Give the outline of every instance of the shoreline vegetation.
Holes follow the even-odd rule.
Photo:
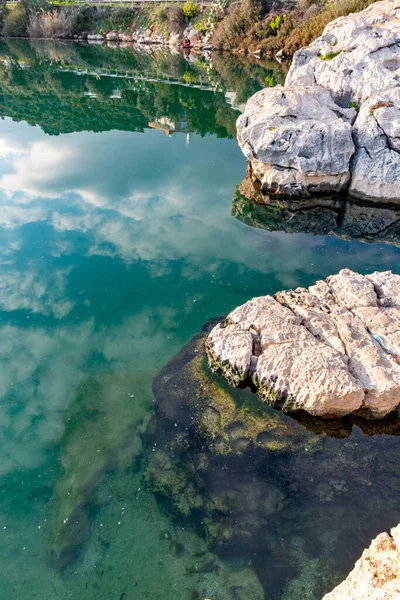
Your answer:
[[[73,0],[63,0],[50,3],[46,0],[21,0],[18,4],[3,7],[1,12],[3,36],[54,39],[76,39],[99,43],[104,42],[155,44],[168,45],[174,47],[181,46],[185,39],[190,42],[190,47],[201,50],[218,50],[244,54],[262,55],[268,58],[289,58],[300,48],[308,44],[319,36],[327,24],[338,17],[363,10],[376,0],[303,0],[278,2],[271,0],[215,0],[207,6],[188,0],[184,3],[140,4],[128,6],[87,3],[74,4]]]

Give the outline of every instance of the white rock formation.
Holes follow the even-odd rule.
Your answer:
[[[353,129],[353,135],[357,149],[352,166],[352,176],[349,193],[355,197],[376,202],[391,203],[399,202],[400,194],[400,86],[375,95],[363,103]]]
[[[330,90],[335,101],[340,104],[347,106],[351,100],[360,104],[377,93],[399,86],[400,64],[400,0],[384,0],[373,4],[363,11],[339,18],[328,24],[322,35],[306,48],[302,49],[296,53],[286,79],[286,86],[301,85],[318,85]]]
[[[355,109],[342,109],[333,102],[328,91],[315,86],[310,88],[299,86],[286,88],[281,86],[262,90],[251,97],[247,104],[245,113],[238,118],[237,124],[238,140],[242,150],[252,165],[253,171],[263,187],[263,191],[290,196],[308,196],[314,193],[338,192],[347,188],[350,180],[349,162],[355,150],[351,130],[351,123],[356,117]]]
[[[381,533],[374,539],[368,549],[364,551],[361,557],[356,563],[354,568],[347,578],[331,592],[325,595],[323,600],[398,600],[400,596],[400,524],[388,533]]]
[[[339,18],[328,25],[321,36],[310,45],[295,54],[284,88],[268,88],[251,97],[237,123],[239,145],[250,162],[255,177],[261,182],[264,193],[306,197],[311,195],[347,191],[355,198],[382,203],[400,203],[400,0],[384,0],[375,3],[362,12]],[[350,106],[360,108],[358,116],[350,110]]]
[[[285,411],[304,410],[313,415],[326,417],[341,416],[354,412],[369,418],[381,418],[400,406],[400,276],[387,272],[363,276],[346,269],[306,289],[301,288],[251,300],[230,313],[224,323],[218,324],[210,333],[206,343],[206,348],[211,368],[222,373],[233,386],[252,378],[260,397],[273,405],[281,406]]]

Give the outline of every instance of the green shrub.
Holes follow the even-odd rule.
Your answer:
[[[114,7],[109,11],[109,15],[107,19],[100,24],[99,30],[106,32],[116,30],[122,32],[127,30],[132,24],[135,14],[131,7]]]
[[[186,84],[190,85],[194,83],[196,81],[196,77],[195,76],[192,72],[188,71],[186,71],[183,75],[183,79],[185,80]]]
[[[28,15],[25,11],[18,7],[7,14],[4,24],[3,31],[5,37],[27,37]]]
[[[281,17],[278,15],[272,19],[269,24],[269,28],[270,28],[272,32],[276,32],[279,28],[281,24]]]
[[[275,16],[269,23],[269,27],[272,32],[275,33],[279,30],[282,24],[286,21],[287,16],[288,15],[284,14],[282,16],[280,15]]]
[[[349,106],[351,108],[356,109],[354,110],[358,113],[360,110],[360,106],[357,102],[353,101],[350,101]]]
[[[73,35],[80,35],[85,32],[91,31],[95,19],[94,16],[94,11],[92,6],[82,6],[75,12],[72,18],[71,26],[71,30]]]
[[[185,4],[183,6],[183,12],[186,18],[190,19],[194,17],[198,14],[198,9],[197,5],[192,2],[189,1],[191,0],[186,0]]]
[[[268,88],[269,87],[273,87],[277,85],[277,83],[273,75],[274,74],[269,74],[265,76],[264,80]]]
[[[200,22],[195,23],[194,27],[198,33],[199,32],[201,35],[205,35],[209,29],[209,27],[208,23],[202,21],[198,21]]]

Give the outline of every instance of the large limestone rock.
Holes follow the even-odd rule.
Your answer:
[[[356,153],[353,159],[353,171],[349,193],[358,198],[386,203],[399,202],[400,188],[400,86],[373,96],[362,105],[353,129],[353,134],[357,149]]]
[[[314,193],[337,192],[347,188],[350,179],[349,168],[349,161],[355,150],[351,130],[351,123],[355,117],[355,109],[341,109],[332,100],[328,91],[316,86],[310,88],[299,86],[287,88],[278,86],[257,92],[248,102],[245,113],[238,118],[237,125],[238,141],[245,155],[251,163],[255,175],[261,182],[265,192],[282,194],[290,196],[295,195],[308,196]]]
[[[369,548],[365,550],[346,580],[329,593],[324,596],[323,600],[397,600],[400,596],[400,524],[392,529],[390,534],[385,532],[378,535],[372,542]]]
[[[400,406],[400,276],[387,272],[364,276],[345,269],[339,273],[306,289],[300,288],[270,296],[255,298],[231,312],[224,323],[220,323],[210,332],[206,345],[210,365],[213,370],[221,372],[233,386],[252,379],[259,396],[274,406],[280,406],[286,411],[305,410],[314,416],[333,417],[354,413],[370,418],[382,418]]]
[[[339,18],[328,25],[321,36],[310,45],[296,53],[283,89],[267,88],[250,99],[237,123],[239,144],[250,163],[255,177],[261,182],[264,193],[304,197],[347,190],[354,198],[383,203],[400,203],[400,62],[400,0],[384,0],[375,3],[362,12]],[[351,106],[360,110],[356,120]]]
[[[400,62],[400,0],[385,0],[373,4],[363,11],[339,18],[328,24],[322,35],[306,48],[301,49],[295,55],[286,80],[286,86],[306,85],[304,86],[318,85],[330,90],[335,101],[339,104],[346,106],[352,100],[360,104],[375,94],[399,86]]]

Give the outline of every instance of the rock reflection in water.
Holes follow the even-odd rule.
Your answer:
[[[400,489],[397,467],[400,456],[399,424],[395,417],[389,417],[380,423],[366,423],[361,419],[321,420],[299,413],[296,420],[263,404],[249,389],[229,389],[223,380],[209,373],[203,348],[204,332],[195,338],[165,366],[154,382],[156,413],[147,430],[145,449],[148,459],[146,477],[147,483],[165,509],[176,518],[200,530],[205,536],[211,549],[227,560],[249,562],[262,582],[267,598],[286,600],[318,599],[344,577],[372,536],[398,522],[400,515],[398,496]]]
[[[307,199],[293,199],[277,198],[263,195],[257,183],[253,183],[249,174],[237,188],[232,204],[232,215],[245,224],[270,231],[284,231],[290,233],[307,233],[317,235],[334,235],[339,238],[347,240],[355,240],[369,242],[381,242],[396,245],[400,245],[400,207],[369,205],[350,198],[326,197]]]

